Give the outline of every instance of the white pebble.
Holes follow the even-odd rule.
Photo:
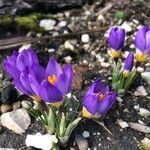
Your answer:
[[[52,30],[53,29],[55,24],[56,24],[56,21],[51,19],[42,19],[39,24],[39,26],[44,28],[46,30]]]
[[[118,118],[117,123],[121,128],[125,128],[129,127],[128,123],[120,119],[119,120]]]
[[[82,42],[84,43],[88,43],[90,39],[88,34],[83,34],[81,37]]]
[[[64,57],[65,62],[67,63],[71,63],[72,59],[72,57],[71,56],[68,56]]]
[[[139,112],[140,110],[139,114],[144,117],[146,117],[150,116],[150,111],[144,108],[140,108]]]
[[[61,27],[59,28],[64,27],[68,24],[67,23],[66,21],[61,21],[58,23],[58,27]]]

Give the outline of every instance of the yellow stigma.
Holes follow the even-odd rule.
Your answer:
[[[41,98],[38,96],[36,95],[31,97],[35,100],[33,101],[40,102],[41,102]]]
[[[105,95],[104,94],[100,92],[98,96],[99,98],[99,100],[103,100],[105,97]]]
[[[55,84],[57,79],[55,75],[54,74],[50,76],[48,76],[48,81],[52,84],[54,85]]]
[[[85,107],[83,107],[82,110],[82,116],[86,118],[90,118],[88,119],[93,118],[93,115],[89,113]]]
[[[145,61],[147,58],[147,56],[140,52],[138,52],[135,54],[135,58],[137,62],[141,62],[141,63],[145,62]]]
[[[121,51],[117,50],[111,50],[109,51],[108,52],[108,53],[113,59],[118,58],[120,57],[121,53]]]
[[[123,70],[123,76],[126,78],[130,77],[129,76],[129,71],[125,70],[124,72]]]
[[[57,108],[58,108],[62,105],[63,101],[59,101],[61,102],[58,102],[50,103]]]

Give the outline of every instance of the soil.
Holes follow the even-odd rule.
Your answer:
[[[78,42],[74,46],[76,50],[63,50],[64,43],[67,39],[62,38],[56,41],[53,41],[33,43],[32,46],[38,54],[40,60],[41,65],[46,66],[47,63],[50,56],[55,57],[62,65],[66,63],[65,57],[69,55],[72,59],[71,63],[74,67],[75,77],[73,88],[71,92],[75,97],[77,101],[74,101],[72,108],[75,108],[78,102],[81,104],[84,94],[88,87],[94,79],[98,78],[102,78],[104,83],[111,85],[111,79],[109,78],[112,72],[110,64],[111,64],[111,60],[106,52],[108,47],[107,40],[104,35],[109,27],[113,25],[118,25],[126,21],[134,23],[135,18],[139,24],[132,27],[131,31],[127,33],[127,41],[123,51],[134,50],[136,49],[129,47],[133,42],[132,36],[138,25],[146,24],[150,24],[150,15],[149,10],[147,4],[149,2],[135,0],[134,2],[131,0],[124,1],[122,0],[109,0],[105,1],[103,0],[102,3],[94,2],[90,5],[85,5],[81,8],[68,10],[66,11],[70,13],[70,17],[64,17],[63,19],[67,20],[68,23],[71,24],[71,17],[75,17],[74,23],[70,29],[69,33],[97,29],[102,28],[102,31],[96,35],[90,38],[90,42],[87,44],[82,43],[81,38],[74,38],[73,40]],[[134,130],[130,128],[123,129],[116,123],[117,119],[121,119],[127,122],[137,122],[141,121],[148,126],[150,126],[150,117],[145,118],[140,115],[133,107],[137,105],[150,111],[150,88],[146,82],[140,79],[138,79],[124,97],[122,97],[123,103],[116,102],[115,106],[107,113],[103,120],[105,126],[109,129],[112,134],[108,133],[104,128],[97,123],[92,120],[84,119],[82,120],[72,134],[66,147],[62,147],[61,149],[68,150],[72,148],[78,149],[75,139],[76,135],[82,135],[83,131],[87,131],[91,134],[87,141],[91,150],[139,150],[138,141],[140,141],[146,137],[150,137],[150,134],[145,134]],[[38,132],[45,133],[45,131],[41,124],[33,119],[32,118],[32,123],[26,133],[22,135],[18,135],[9,130],[2,126],[2,130],[0,133],[0,147],[4,148],[27,149],[34,150],[34,148],[27,148],[25,145],[25,139],[27,134],[34,134]],[[9,27],[1,36],[6,39],[20,35],[26,36],[28,34],[32,35],[37,36],[37,33],[32,31],[28,31],[24,33],[19,29]],[[112,8],[103,13],[104,21],[97,21],[97,13],[105,7],[108,2],[113,4]],[[149,94],[146,96],[134,96],[134,92],[138,86],[143,85],[146,90]],[[2,50],[0,55],[1,67],[2,69],[2,62],[6,55],[12,53],[13,48]],[[122,11],[125,15],[121,20],[114,16],[117,11]],[[8,80],[7,76],[2,70],[3,76],[2,80]],[[56,50],[53,52],[48,52],[49,48],[53,48]],[[41,36],[47,35],[51,35],[51,32],[46,32]],[[87,17],[86,15],[87,11],[93,12]],[[104,65],[102,59],[104,59],[104,63],[109,64],[108,66]],[[58,29],[57,32],[58,32],[65,29]],[[65,10],[61,12],[58,13],[64,14]],[[92,55],[94,51],[96,55]],[[60,21],[58,16],[58,22]],[[79,109],[80,110],[81,106],[80,104]],[[101,58],[95,57],[100,56]],[[86,16],[86,19],[83,18]]]

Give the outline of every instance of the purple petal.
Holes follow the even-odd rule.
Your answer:
[[[34,95],[40,96],[39,95],[39,91],[40,85],[39,84],[32,75],[29,74],[28,78],[29,76],[29,80],[30,86],[31,88],[34,93]]]
[[[39,61],[37,55],[34,51],[34,50],[30,48],[29,50],[28,48],[30,59],[30,64],[36,63],[34,64],[39,64]]]
[[[31,91],[29,91],[24,87],[20,81],[21,80],[16,79],[14,80],[13,81],[14,85],[23,93],[29,96],[33,95],[29,92]]]
[[[63,74],[59,75],[59,76],[57,80],[55,85],[59,90],[62,94],[63,95],[67,94],[68,90],[68,79],[66,75],[67,74]]]
[[[16,67],[16,60],[19,53],[16,51],[14,51],[12,56],[7,56],[7,61],[14,67]]]
[[[144,52],[146,44],[146,39],[145,34],[146,36],[147,27],[145,26],[141,27],[137,32],[135,38],[135,47],[141,51],[142,52]]]
[[[32,89],[31,89],[29,80],[28,75],[28,74],[22,72],[20,76],[20,81],[21,83],[27,91],[30,91],[30,93],[33,93]]]
[[[41,83],[45,78],[45,68],[44,68],[38,64],[34,64],[30,67],[29,68],[29,74],[31,74],[35,79],[38,83],[38,84],[42,84]]]
[[[111,92],[111,94],[107,96],[102,100],[99,100],[98,103],[98,112],[102,114],[106,112],[111,108],[115,101],[116,97],[116,93],[115,92]]]
[[[134,56],[133,52],[130,52],[127,57],[124,64],[124,70],[126,70],[131,71],[133,67],[134,61]]]
[[[46,101],[47,102],[53,103],[54,102],[58,102],[63,100],[63,96],[61,92],[53,85],[46,80],[44,81],[43,81],[41,85],[39,90],[39,94],[42,100]]]
[[[11,77],[16,78],[18,79],[20,76],[20,71],[16,68],[14,67],[9,63],[5,60],[4,59],[3,66],[8,73]]]
[[[48,76],[55,75],[57,78],[62,72],[62,70],[60,66],[54,58],[50,58],[48,64],[46,68],[46,78],[48,78]]]
[[[98,95],[88,95],[84,98],[83,102],[83,105],[87,110],[89,112],[93,115],[96,113],[97,113],[98,107]]]
[[[63,68],[63,72],[67,77],[67,82],[68,80],[67,87],[67,93],[71,88],[71,87],[73,79],[73,70],[70,64],[68,64]]]
[[[100,79],[98,79],[94,81],[94,93],[96,93],[100,92],[102,88],[102,84]]]
[[[148,55],[150,55],[150,28],[149,26],[149,30],[146,34],[146,44],[145,53]]]
[[[118,50],[116,46],[117,40],[117,36],[116,32],[114,28],[112,28],[109,34],[109,47],[114,48],[112,49]]]
[[[109,86],[104,86],[102,87],[100,92],[103,94],[106,94],[106,96],[109,92]]]

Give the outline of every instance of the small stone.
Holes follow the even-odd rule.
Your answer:
[[[16,110],[20,108],[21,106],[21,104],[19,100],[18,102],[14,103],[13,106],[13,110]]]
[[[134,108],[136,111],[139,111],[140,107],[139,109],[139,105],[135,105]]]
[[[135,130],[140,132],[147,133],[149,134],[150,132],[150,127],[146,126],[142,124],[138,123],[129,122],[128,125],[129,123],[130,128],[134,129]]]
[[[131,26],[130,25],[126,20],[121,26],[126,32],[131,32],[132,30]]]
[[[72,96],[71,92],[70,94],[69,92],[66,96],[69,98],[73,97]]]
[[[134,93],[135,96],[146,96],[148,94],[145,89],[144,86],[139,86]]]
[[[109,64],[111,63],[103,62],[101,64],[102,67],[107,68],[111,65]]]
[[[82,134],[83,137],[85,138],[89,138],[90,137],[90,133],[88,131],[84,131]]]
[[[104,21],[105,20],[103,15],[100,14],[97,18],[97,20],[102,21]]]
[[[141,147],[140,148],[144,150],[150,150],[150,139],[145,137],[141,142],[140,145]]]
[[[4,113],[12,111],[13,107],[10,105],[6,104],[2,104],[1,107],[1,112]]]
[[[0,100],[3,105],[3,103],[7,104],[11,104],[17,101],[18,95],[18,93],[15,87],[13,87],[15,86],[11,84],[9,85],[4,88],[3,87],[1,98]]]
[[[54,144],[58,143],[58,140],[55,135],[48,134],[42,135],[39,133],[35,134],[37,135],[32,135],[28,134],[26,138],[25,142],[27,146],[27,147],[31,146],[36,148],[44,150],[48,150],[52,149],[53,145]]]
[[[140,73],[144,72],[144,68],[140,67],[137,67],[137,71]]]
[[[56,21],[52,19],[44,19],[40,20],[39,26],[44,28],[46,30],[52,30],[54,27],[56,23]]]
[[[128,123],[120,119],[119,120],[118,118],[117,123],[121,128],[125,128],[129,127]]]
[[[145,72],[141,73],[142,80],[143,78],[149,85],[150,83],[150,72]]]
[[[28,128],[31,123],[31,120],[29,115],[25,109],[22,108],[11,112],[7,112],[7,113],[1,115],[1,117],[2,125],[13,131],[18,134],[21,134],[25,132]]]
[[[83,60],[83,64],[88,64],[88,61],[87,60]]]
[[[71,56],[68,56],[64,57],[65,62],[67,63],[71,63],[72,59],[72,57]]]
[[[65,49],[69,49],[73,51],[74,51],[74,46],[67,40],[66,42],[65,40],[64,47]]]
[[[140,108],[139,111],[140,111],[139,114],[144,117],[146,117],[150,116],[150,111],[148,111],[148,110],[144,108]]]
[[[58,23],[58,27],[61,27],[59,28],[66,26],[67,24],[67,22],[65,21],[61,21]]]
[[[33,105],[33,103],[29,101],[24,100],[24,101],[21,102],[22,108],[26,109],[26,110],[30,109]]]
[[[55,49],[53,48],[49,48],[51,49],[48,49],[49,54],[50,53],[55,52]]]
[[[87,150],[88,148],[88,144],[87,140],[80,135],[76,135],[75,138],[75,140],[78,146],[79,150]]]
[[[82,42],[84,43],[88,43],[90,39],[88,34],[83,34],[81,37]]]

